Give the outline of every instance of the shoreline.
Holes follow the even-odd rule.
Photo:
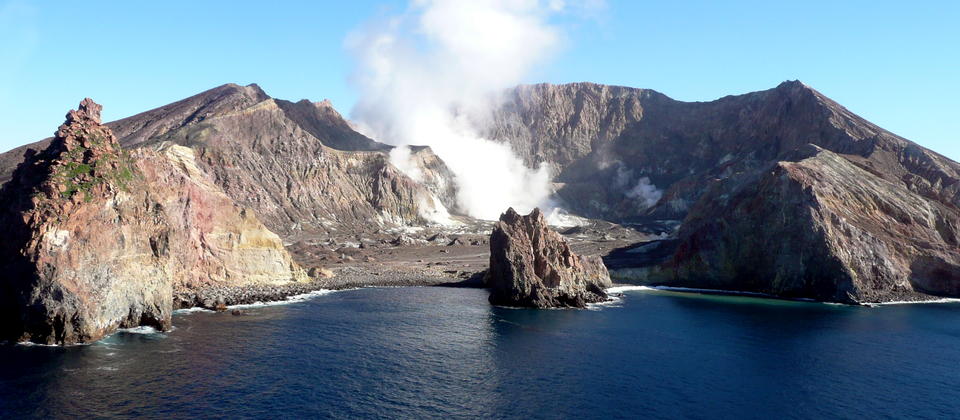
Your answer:
[[[236,306],[259,304],[281,304],[298,296],[312,294],[323,291],[331,292],[364,288],[391,287],[428,287],[483,288],[481,271],[466,277],[459,277],[416,271],[398,270],[369,272],[352,266],[349,271],[343,272],[332,278],[314,280],[310,282],[276,285],[216,286],[195,291],[184,291],[174,292],[174,311],[197,310],[226,310]],[[750,297],[765,299],[857,307],[873,307],[918,304],[951,303],[960,303],[960,298],[938,298],[926,300],[848,303],[824,301],[808,298],[791,298],[758,292],[667,286],[650,286],[621,283],[616,283],[605,291],[609,294],[621,294],[626,291],[635,290],[648,290],[692,294]]]
[[[468,278],[445,276],[430,273],[403,271],[379,271],[372,273],[355,269],[340,273],[334,278],[316,279],[309,282],[281,284],[277,285],[259,284],[240,286],[213,286],[196,290],[174,291],[173,310],[178,311],[195,309],[216,310],[226,310],[239,305],[282,303],[293,297],[324,291],[336,291],[362,288],[385,287],[459,287],[482,288],[482,283],[478,282],[476,273]]]
[[[810,298],[798,298],[784,297],[760,292],[740,291],[717,289],[693,288],[670,286],[650,286],[621,283],[615,283],[613,287],[606,289],[608,293],[621,293],[632,290],[641,291],[664,291],[688,294],[697,294],[723,296],[731,296],[748,297],[777,300],[855,307],[867,307],[871,308],[885,306],[924,304],[960,303],[960,298],[950,298],[938,297],[927,300],[849,303],[839,302],[823,301]]]
[[[405,287],[483,288],[482,282],[478,282],[481,272],[464,279],[459,277],[428,275],[403,271],[373,274],[356,271],[333,278],[316,280],[310,282],[276,285],[255,285],[205,288],[197,291],[175,291],[173,315],[197,312],[221,312],[229,310],[243,310],[252,307],[281,305],[306,301],[314,297],[336,292],[366,288]],[[585,310],[594,310],[601,307],[616,307],[626,291],[660,291],[689,294],[745,297],[839,306],[871,308],[918,304],[939,304],[960,303],[960,298],[942,298],[914,301],[898,301],[854,304],[820,301],[807,298],[788,298],[757,292],[663,286],[649,286],[620,283],[616,283],[611,287],[604,290],[612,297],[605,302],[591,303]],[[62,347],[85,346],[101,341],[64,345],[58,344],[52,345],[29,342],[0,342],[0,345],[13,345],[31,347]],[[119,329],[103,338],[122,332],[132,329]],[[157,333],[168,333],[157,329]],[[224,303],[219,309],[217,303]]]

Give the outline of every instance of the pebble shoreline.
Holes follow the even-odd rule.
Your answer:
[[[464,280],[458,277],[436,275],[436,272],[382,271],[371,273],[355,269],[349,272],[339,273],[335,278],[319,279],[309,282],[278,285],[216,286],[195,290],[183,290],[174,292],[174,309],[186,309],[197,307],[213,310],[222,309],[229,306],[262,302],[282,301],[292,296],[301,295],[320,290],[338,290],[367,287],[403,287],[448,285]]]

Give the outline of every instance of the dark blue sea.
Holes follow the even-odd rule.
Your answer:
[[[957,418],[960,414],[960,304],[893,305],[873,308],[657,291],[628,291],[620,302],[587,310],[523,310],[490,307],[482,290],[446,288],[384,288],[335,292],[288,305],[247,307],[244,314],[197,312],[176,314],[174,331],[166,333],[121,332],[92,345],[65,348],[15,345],[0,346],[0,417],[85,418],[516,418]]]

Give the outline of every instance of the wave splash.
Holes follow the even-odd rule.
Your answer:
[[[645,286],[617,286],[606,289],[606,293],[622,293],[627,291],[650,290],[657,290],[657,288]]]
[[[157,334],[162,335],[163,332],[156,329],[156,328],[149,326],[137,326],[139,327],[117,329],[117,333],[137,334],[150,335]]]
[[[256,302],[248,304],[243,304],[231,305],[227,307],[229,310],[238,309],[248,309],[273,306],[285,305],[307,301],[316,297],[330,294],[335,292],[338,290],[324,289],[318,290],[302,294],[290,296],[283,300],[262,302]]]

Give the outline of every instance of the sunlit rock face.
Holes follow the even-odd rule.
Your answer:
[[[169,145],[129,152],[123,149],[110,129],[100,123],[100,106],[87,98],[68,117],[44,150],[28,153],[0,193],[4,208],[0,210],[0,271],[3,277],[0,287],[0,331],[4,339],[51,344],[69,344],[93,341],[122,327],[149,326],[163,330],[170,328],[174,290],[215,285],[234,285],[306,281],[308,276],[290,259],[277,235],[269,231],[249,212],[241,208],[199,172],[190,149]]]
[[[518,215],[511,207],[500,218],[491,235],[490,244],[490,266],[484,281],[491,291],[490,302],[495,305],[544,308],[570,307],[583,308],[586,304],[605,301],[607,296],[603,289],[611,286],[609,274],[598,257],[584,257],[574,254],[563,237],[549,228],[540,209],[535,209],[527,216]]]
[[[372,140],[354,130],[328,102],[292,102],[271,98],[256,85],[243,86],[227,84],[174,103],[107,124],[125,148],[149,148],[161,143],[171,143],[192,149],[198,168],[232,199],[243,207],[251,209],[265,225],[285,238],[305,234],[342,234],[375,230],[402,225],[421,225],[438,221],[436,216],[456,211],[456,182],[447,166],[428,147],[413,147],[410,160],[422,176],[415,181],[391,164],[389,153],[392,147]],[[5,182],[27,148],[43,149],[50,139],[0,154],[0,182]]]
[[[676,253],[645,280],[680,286],[765,291],[773,294],[850,302],[921,299],[956,295],[956,210],[960,204],[960,164],[869,123],[810,87],[794,80],[765,91],[697,103],[680,102],[651,90],[589,84],[520,86],[505,93],[498,107],[473,121],[484,137],[506,142],[532,168],[546,162],[553,172],[559,204],[574,214],[619,222],[682,221]],[[256,86],[224,85],[172,104],[107,124],[129,154],[112,145],[82,155],[62,172],[78,170],[74,184],[56,185],[73,198],[69,207],[96,200],[104,186],[87,170],[93,161],[132,159],[145,181],[157,179],[149,198],[163,204],[163,217],[176,218],[219,205],[199,206],[178,201],[178,196],[155,185],[171,184],[241,208],[234,216],[209,214],[223,226],[242,226],[255,219],[290,243],[309,235],[351,236],[387,228],[433,223],[458,210],[456,180],[444,162],[428,148],[411,147],[412,171],[391,165],[390,147],[359,134],[327,102],[289,102],[271,98]],[[62,152],[72,150],[65,135],[35,144],[26,169],[19,170],[9,189],[39,191]],[[0,154],[0,182],[7,181],[28,147]],[[227,265],[238,268],[253,260],[245,273],[256,279],[264,266],[248,254]],[[49,244],[70,244],[77,237],[63,228],[44,234]],[[229,229],[205,239],[208,246],[231,248],[211,238],[257,237]],[[283,261],[273,239],[251,241],[270,245],[261,258]],[[772,173],[790,173],[780,190],[761,189],[773,185]],[[116,189],[120,204],[129,195],[139,200],[141,189]],[[122,180],[125,166],[118,164],[116,172],[97,166],[102,173]],[[12,203],[9,212],[23,215],[34,204]],[[860,239],[842,239],[855,228],[867,233]],[[204,276],[172,284],[204,284]],[[199,227],[211,229],[204,216],[195,216]],[[777,253],[753,254],[752,249],[778,249]],[[233,271],[224,271],[222,278],[239,278]],[[95,113],[85,105],[78,113]],[[789,247],[803,243],[802,252]]]

